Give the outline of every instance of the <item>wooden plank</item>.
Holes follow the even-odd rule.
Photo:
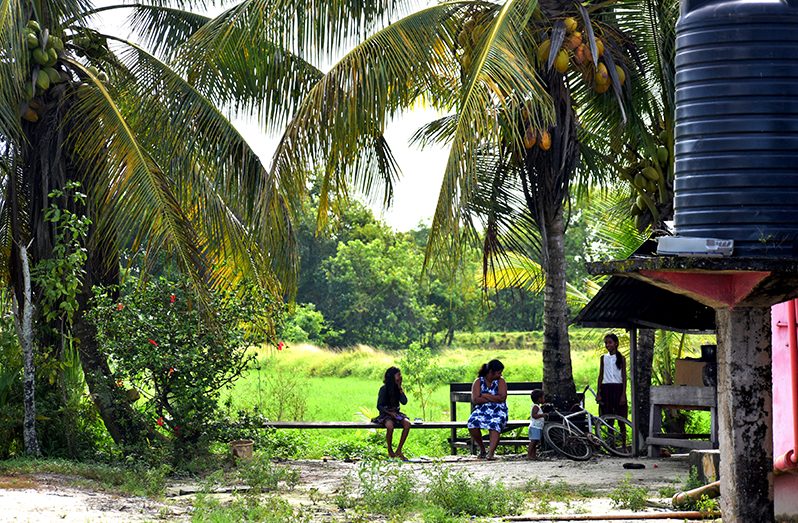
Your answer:
[[[682,448],[699,449],[713,449],[712,442],[704,440],[693,440],[677,438],[650,437],[646,439],[646,444],[650,446],[669,446]]]
[[[381,425],[369,422],[316,421],[277,421],[265,423],[264,428],[287,429],[379,429],[385,428]],[[466,428],[466,421],[427,421],[420,423],[414,423],[411,425],[414,430],[419,429],[449,429]],[[507,424],[507,429],[511,429],[529,426],[529,420],[509,420]]]
[[[691,407],[698,407],[713,408],[715,404],[716,391],[714,387],[676,386],[660,386],[651,388],[651,403],[658,405],[671,407],[676,406],[680,408]]]

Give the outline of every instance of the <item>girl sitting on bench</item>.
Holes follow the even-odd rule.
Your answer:
[[[384,374],[384,384],[379,390],[377,406],[380,415],[371,421],[383,425],[386,429],[386,439],[389,458],[397,458],[408,461],[402,452],[410,427],[410,419],[400,412],[400,403],[405,406],[408,400],[402,387],[402,376],[399,367],[389,367]],[[395,426],[401,426],[403,430],[398,444],[394,452],[392,443],[393,431]]]

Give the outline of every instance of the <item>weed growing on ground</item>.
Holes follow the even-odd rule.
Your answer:
[[[370,511],[381,514],[394,515],[406,513],[412,508],[416,501],[413,490],[414,479],[410,470],[403,468],[401,463],[390,463],[374,461],[362,462],[358,470],[358,474],[362,493],[361,504]]]
[[[256,454],[252,459],[246,460],[238,460],[236,464],[236,475],[239,480],[256,492],[261,492],[272,491],[277,489],[279,483],[283,483],[289,488],[293,488],[299,481],[299,471],[289,467],[275,465],[265,456],[261,454]]]
[[[428,507],[421,513],[420,518],[423,523],[465,523],[471,521],[470,516],[451,515],[443,508],[437,505],[433,505]]]
[[[532,499],[533,510],[540,514],[549,514],[556,513],[557,510],[553,503],[558,502],[566,504],[564,508],[571,513],[573,508],[571,502],[575,500],[590,498],[595,497],[595,492],[586,486],[582,485],[572,486],[563,481],[555,482],[551,482],[535,478],[526,483],[524,490]]]
[[[242,521],[272,523],[304,523],[310,521],[307,516],[303,516],[293,510],[288,502],[278,497],[270,496],[263,498],[256,496],[235,496],[230,503],[223,503],[208,494],[198,494],[195,500],[192,516],[192,522],[237,523]]]
[[[692,490],[699,487],[703,486],[704,484],[699,478],[698,469],[694,466],[692,466],[689,471],[687,479],[685,481],[683,491]]]
[[[704,493],[696,502],[696,509],[703,514],[709,514],[717,512],[719,509],[718,500],[715,498],[711,498]]]
[[[611,492],[609,496],[616,508],[627,509],[634,511],[640,511],[646,508],[648,491],[644,487],[633,486],[631,483],[631,477],[628,473],[618,487]]]
[[[664,498],[672,498],[677,492],[677,488],[673,485],[670,485],[659,488],[658,493],[659,497]]]
[[[488,479],[478,480],[466,473],[453,471],[446,468],[433,468],[426,472],[429,478],[426,496],[429,502],[442,508],[450,515],[493,516],[511,515],[520,513],[524,500],[524,492],[509,489],[500,482],[492,482]]]
[[[13,474],[51,473],[74,477],[89,481],[100,486],[105,489],[122,494],[145,496],[158,496],[164,492],[167,477],[172,471],[171,467],[165,464],[155,467],[140,464],[135,462],[123,467],[104,464],[75,462],[61,459],[42,459],[36,460],[25,458],[19,458],[0,462],[0,473]]]

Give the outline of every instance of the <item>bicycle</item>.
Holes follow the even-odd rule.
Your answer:
[[[632,426],[628,419],[617,415],[595,416],[584,408],[584,402],[580,402],[578,411],[566,414],[554,409],[553,412],[559,415],[563,422],[548,423],[544,426],[543,437],[547,445],[559,453],[574,460],[583,461],[591,458],[595,448],[603,449],[614,455],[622,457],[631,457],[634,451],[631,444],[632,434]],[[587,423],[586,430],[581,429],[572,419],[585,417]],[[595,395],[594,391],[589,386],[584,389],[583,394],[589,390]]]

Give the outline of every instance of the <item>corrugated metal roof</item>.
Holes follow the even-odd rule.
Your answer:
[[[710,332],[715,330],[715,314],[713,309],[685,296],[673,293],[631,277],[612,276],[597,294],[576,316],[572,323],[587,327],[610,328],[659,328],[679,332]]]

